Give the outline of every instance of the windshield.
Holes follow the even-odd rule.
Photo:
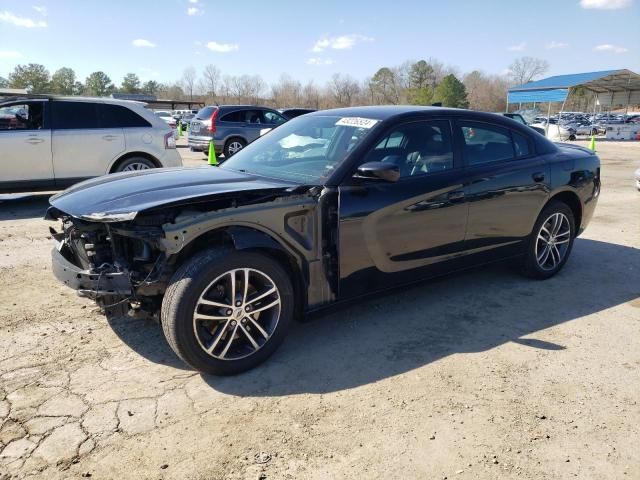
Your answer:
[[[167,111],[156,111],[154,112],[157,116],[162,117],[170,117],[171,115],[171,113]]]
[[[297,117],[275,129],[262,138],[244,148],[222,164],[221,168],[245,172],[302,184],[323,184],[334,170],[371,130],[379,120],[348,117],[321,116]]]

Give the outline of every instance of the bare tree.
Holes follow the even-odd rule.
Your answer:
[[[467,93],[470,109],[493,112],[500,112],[505,110],[506,104],[506,95],[508,87],[508,83],[505,78],[495,75],[488,75],[483,72],[475,70],[464,76],[463,80]]]
[[[197,76],[196,75],[196,71],[194,67],[189,67],[184,70],[182,80],[182,84],[185,91],[188,95],[190,100],[193,100],[193,94]]]
[[[202,76],[202,89],[205,94],[215,100],[218,94],[218,90],[220,83],[221,73],[219,69],[212,64],[207,64],[204,69]]]
[[[547,72],[549,68],[549,63],[545,60],[526,56],[516,59],[509,67],[509,75],[515,85],[520,85],[525,84],[531,81]]]
[[[307,107],[318,109],[320,108],[320,92],[313,82],[314,81],[309,81],[304,87],[302,91],[302,97],[303,105]]]
[[[282,74],[277,84],[271,85],[271,90],[275,106],[280,107],[290,107],[299,106],[302,98],[302,87],[300,82],[286,74]]]
[[[353,78],[348,75],[342,75],[339,73],[335,73],[332,77],[328,84],[328,91],[332,97],[336,106],[349,106],[353,105],[354,99],[360,93],[360,88],[357,82]]]

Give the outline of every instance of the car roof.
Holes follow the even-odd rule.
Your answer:
[[[376,119],[379,120],[385,120],[399,115],[417,113],[448,113],[461,111],[460,109],[456,109],[437,107],[417,106],[407,105],[390,105],[386,106],[371,106],[349,107],[340,108],[317,111],[307,114],[310,116],[330,116],[351,117],[356,116]]]
[[[102,103],[124,105],[145,105],[145,102],[139,101],[118,99],[107,97],[70,96],[37,94],[32,94],[30,95],[21,95],[13,97],[8,97],[0,102],[1,103],[5,103],[19,101],[48,100],[57,101],[72,101],[85,102]]]

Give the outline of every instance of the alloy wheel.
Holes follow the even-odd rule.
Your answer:
[[[237,360],[253,354],[263,347],[275,331],[280,317],[281,307],[280,292],[271,278],[263,272],[249,268],[231,270],[219,276],[206,287],[197,302],[193,313],[193,325],[195,336],[200,346],[208,355],[221,360]]]
[[[122,171],[136,171],[149,169],[152,168],[148,165],[144,163],[140,162],[135,162],[128,165],[124,168],[123,167]]]
[[[567,253],[571,239],[571,226],[568,217],[563,213],[559,212],[555,212],[546,219],[541,226],[537,236],[535,247],[535,253],[537,264],[542,270],[549,271],[555,269],[563,260]]]
[[[243,146],[240,142],[236,141],[234,141],[229,144],[228,150],[231,155],[235,154],[243,148]]]

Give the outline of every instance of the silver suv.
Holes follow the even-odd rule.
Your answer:
[[[176,149],[173,134],[168,126],[141,103],[130,101],[101,98],[31,96],[23,98],[15,98],[0,103],[0,192],[10,192],[61,189],[88,178],[116,172],[183,165]]]
[[[216,154],[224,154],[226,159],[259,137],[264,131],[274,128],[288,120],[277,111],[266,107],[248,106],[228,106],[207,106],[201,109],[191,121],[188,139],[188,144],[191,150],[207,152],[209,148],[209,144],[213,141]]]

